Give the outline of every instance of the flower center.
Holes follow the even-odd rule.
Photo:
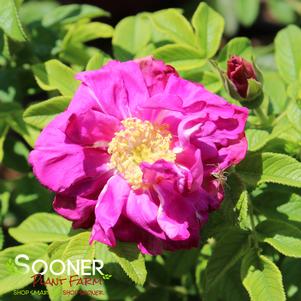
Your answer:
[[[143,121],[136,118],[128,118],[122,121],[124,129],[117,132],[109,144],[108,152],[111,156],[110,163],[110,167],[118,170],[132,187],[134,190],[142,187],[142,177],[143,175],[139,165],[143,162],[153,163],[158,160],[161,159],[168,161],[174,162],[176,155],[170,148],[172,136],[165,126],[157,126],[148,121]]]

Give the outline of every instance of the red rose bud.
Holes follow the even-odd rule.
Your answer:
[[[238,56],[233,56],[228,60],[227,64],[228,68],[227,69],[227,75],[229,80],[231,81],[240,97],[245,98],[247,97],[249,82],[248,80],[252,79],[257,80],[256,74],[253,65],[249,62]]]

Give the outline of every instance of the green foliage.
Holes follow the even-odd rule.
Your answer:
[[[211,58],[217,51],[219,47],[224,28],[224,19],[216,12],[204,3],[201,3],[195,12],[192,18],[192,23],[195,29],[197,37],[198,45],[201,53],[203,57]]]
[[[7,248],[0,252],[0,295],[4,294],[15,289],[23,288],[25,286],[29,284],[33,281],[32,276],[35,274],[31,271],[27,272],[22,268],[15,264],[15,257],[20,254],[26,254],[29,258],[28,264],[30,264],[37,259],[41,259],[45,260],[47,257],[47,245],[42,243],[31,243],[19,246]],[[42,268],[42,263],[40,263],[35,266],[37,271]]]
[[[135,55],[140,51],[147,45],[151,38],[151,31],[149,25],[148,19],[143,15],[138,15],[125,18],[118,23],[115,30],[112,43],[113,43],[114,54],[116,58],[123,61],[133,59]]]
[[[53,214],[45,213],[35,213],[22,222],[18,227],[9,229],[9,234],[18,241],[22,243],[37,242],[46,242],[59,241],[68,239],[68,234],[70,231],[71,226],[70,222],[59,216]]]
[[[293,25],[291,25],[286,28],[280,31],[277,35],[275,41],[275,52],[277,65],[279,69],[279,72],[283,79],[288,83],[298,80],[300,75],[301,67],[301,60],[300,55],[301,47],[301,29]]]
[[[1,10],[0,11],[0,28],[11,38],[18,41],[25,41],[26,39],[26,35],[23,28],[21,24],[21,21],[19,15],[17,11],[17,6],[15,0],[1,0],[0,3]]]
[[[66,96],[57,96],[45,101],[34,104],[30,106],[24,111],[23,116],[25,122],[37,128],[42,129],[58,114],[64,111],[68,106],[70,101],[70,97]]]
[[[271,260],[266,257],[262,255],[258,255],[254,250],[250,250],[243,259],[241,269],[241,275],[243,284],[247,290],[250,296],[251,301],[262,301],[269,300],[282,301],[286,300],[285,294],[283,289],[282,278],[281,273],[275,264]]]
[[[104,280],[101,285],[102,295],[93,296],[93,300],[157,300],[255,301],[278,300],[299,301],[301,297],[301,163],[301,29],[292,23],[298,20],[301,10],[298,1],[269,0],[265,2],[265,14],[259,12],[260,0],[216,0],[201,1],[189,10],[170,8],[154,12],[145,12],[122,19],[114,28],[104,22],[111,14],[100,8],[86,4],[61,5],[54,1],[30,1],[0,0],[0,232],[0,294],[3,301],[12,300],[11,291],[28,286],[32,281],[33,272],[25,273],[14,262],[15,256],[21,253],[29,255],[31,264],[35,259],[43,259],[49,264],[58,258],[64,262],[69,259],[75,264],[78,259],[98,259],[104,262],[103,272],[88,278]],[[239,165],[224,172],[226,182],[224,186],[225,198],[218,211],[210,213],[208,223],[202,228],[200,248],[163,253],[159,256],[141,255],[135,244],[120,242],[113,249],[101,243],[89,244],[91,230],[71,230],[71,222],[51,212],[52,195],[37,182],[27,161],[30,150],[39,134],[57,115],[66,110],[79,84],[75,77],[78,72],[85,70],[97,70],[113,59],[124,61],[150,55],[173,66],[183,78],[203,84],[206,88],[236,104],[223,86],[228,60],[233,54],[257,63],[259,85],[249,82],[256,93],[263,88],[264,99],[259,109],[250,109],[246,132],[248,143],[248,155]],[[277,32],[273,45],[261,46],[246,37],[229,38],[242,26],[251,27],[262,14],[272,17],[272,21],[290,25]],[[47,283],[46,287],[51,301],[69,301],[75,296],[63,294],[69,288],[67,283],[56,287]],[[73,290],[95,290],[95,286],[77,284]],[[103,50],[96,48],[100,39],[107,39]],[[56,278],[48,269],[45,277]],[[60,271],[60,265],[54,265],[54,271]],[[113,47],[108,47],[110,39]],[[64,273],[60,278],[68,277]]]
[[[67,96],[72,96],[78,86],[78,82],[75,81],[75,72],[70,68],[66,66],[60,62],[56,60],[51,60],[43,64],[39,64],[32,67],[35,78],[39,86],[43,89],[47,91],[58,90],[62,95]]]

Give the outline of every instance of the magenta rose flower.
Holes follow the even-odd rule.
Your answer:
[[[91,241],[97,240],[110,246],[115,246],[117,240],[136,243],[143,253],[158,254],[165,250],[185,249],[198,246],[200,228],[207,220],[209,212],[218,208],[223,198],[223,185],[216,175],[231,166],[240,162],[246,156],[247,144],[244,131],[248,110],[228,103],[220,97],[208,91],[202,85],[181,79],[172,67],[151,58],[145,58],[140,60],[123,62],[112,61],[100,70],[79,73],[76,78],[82,82],[67,110],[56,117],[42,132],[29,158],[35,174],[41,183],[56,193],[53,205],[57,213],[72,221],[74,227],[92,228]]]
[[[237,56],[233,56],[228,60],[227,65],[227,75],[230,80],[233,84],[236,89],[237,93],[243,98],[247,98],[248,87],[249,85],[247,80],[252,79],[256,80],[256,74],[254,68],[252,64],[241,57]]]

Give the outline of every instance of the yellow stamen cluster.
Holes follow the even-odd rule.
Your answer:
[[[128,118],[122,121],[124,129],[116,133],[114,137],[109,144],[108,152],[111,156],[110,163],[110,167],[118,170],[132,187],[134,189],[142,188],[142,172],[139,166],[141,162],[153,163],[160,159],[173,162],[176,156],[170,148],[172,136],[166,128],[157,126],[148,121],[143,121],[136,118]]]

